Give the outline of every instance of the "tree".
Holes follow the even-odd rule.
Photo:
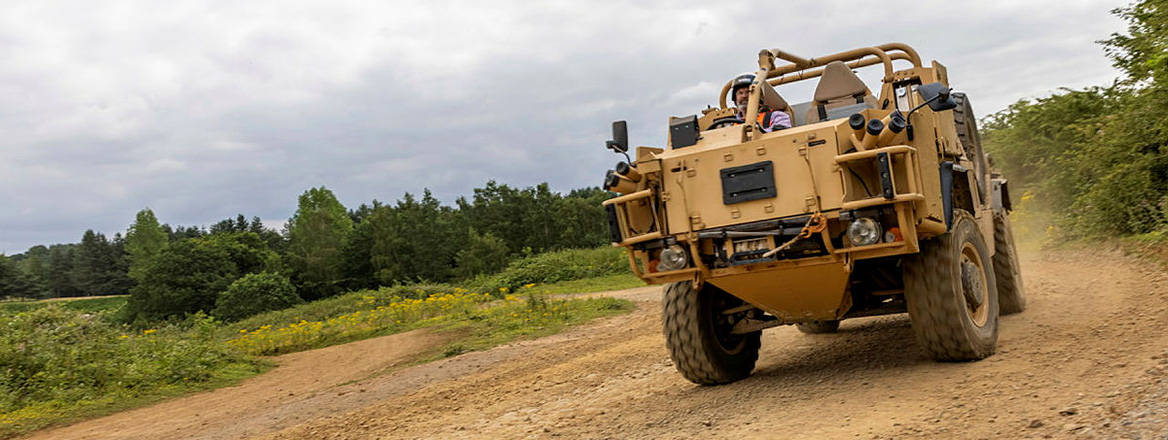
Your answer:
[[[247,228],[247,232],[251,232],[256,234],[267,244],[268,248],[276,252],[283,252],[286,247],[286,241],[285,237],[275,230],[266,227],[260,217],[254,216]]]
[[[21,270],[3,254],[0,254],[0,298],[36,298],[41,297],[43,293],[33,282],[28,275]]]
[[[1115,9],[1111,11],[1128,22],[1127,34],[1113,33],[1109,39],[1099,42],[1104,45],[1106,54],[1113,60],[1113,64],[1128,75],[1128,80],[1134,82],[1149,81],[1153,87],[1162,88],[1168,84],[1168,0],[1144,0],[1123,8]]]
[[[135,283],[129,276],[129,259],[125,249],[125,240],[120,233],[115,233],[113,239],[110,240],[107,249],[111,263],[108,269],[108,283],[106,289],[111,292],[124,293],[128,293]]]
[[[23,259],[16,266],[23,271],[39,293],[40,297],[46,297],[51,296],[52,292],[50,291],[48,283],[49,273],[49,256],[50,252],[48,248],[42,245],[37,245],[30,248],[23,254]]]
[[[75,244],[60,244],[49,247],[48,272],[46,282],[52,297],[69,297],[80,296],[82,293],[75,284],[73,275]]]
[[[552,193],[546,183],[520,190],[494,181],[489,181],[484,188],[475,188],[472,203],[461,197],[457,202],[470,227],[482,233],[489,233],[503,240],[512,254],[520,254],[526,247],[538,252],[554,248],[557,244],[559,232],[556,223],[556,206],[560,198],[558,194]]]
[[[985,145],[1007,178],[1011,179],[1012,194],[1028,191],[1032,202],[1057,213],[1057,222],[1073,235],[1104,235],[1145,233],[1168,227],[1168,132],[1168,115],[1162,110],[1168,107],[1168,0],[1146,0],[1112,11],[1129,22],[1128,31],[1101,42],[1115,66],[1123,70],[1127,76],[1111,86],[1072,90],[1031,102],[1021,101],[990,117],[985,125]]]
[[[471,230],[464,247],[458,251],[455,257],[458,275],[463,278],[470,278],[476,275],[494,273],[504,269],[509,261],[509,256],[506,244],[500,239],[488,233],[481,235]]]
[[[227,288],[238,276],[238,269],[232,261],[227,249],[202,239],[186,239],[173,243],[164,249],[143,268],[143,280],[131,290],[131,296],[127,303],[128,318],[132,322],[147,322],[180,316],[202,310],[209,311],[213,309],[218,294]]]
[[[244,232],[248,231],[250,225],[246,217],[242,214],[238,214],[236,218],[229,218],[221,221],[211,226],[208,230],[209,234],[229,233],[238,232]]]
[[[165,223],[162,227],[165,232],[166,230],[171,242],[177,241],[182,239],[191,238],[198,238],[207,234],[201,227],[195,226],[180,226],[172,227]]]
[[[556,249],[578,248],[588,248],[602,246],[609,244],[611,239],[606,217],[606,211],[602,205],[603,201],[614,195],[597,187],[573,190],[560,201],[556,217],[559,225],[560,237],[556,244]]]
[[[323,187],[306,190],[299,198],[298,208],[287,224],[288,247],[287,252],[287,262],[293,273],[292,279],[302,297],[309,299],[329,296],[338,292],[344,276],[343,264],[344,260],[342,252],[345,247],[345,242],[353,228],[353,222],[344,207],[331,191]]]
[[[284,247],[284,238],[277,232],[269,228],[265,227],[261,219],[257,216],[252,217],[250,223],[244,214],[239,214],[234,218],[227,218],[216,223],[209,228],[207,233],[210,235],[249,232],[257,234],[267,245],[269,249],[276,251],[281,251]]]
[[[377,279],[384,284],[417,281],[447,281],[454,276],[455,258],[459,245],[464,242],[465,228],[460,226],[457,212],[451,208],[441,206],[429,191],[425,189],[422,199],[418,200],[408,193],[393,207],[381,207],[368,217],[373,237],[370,259]]]
[[[149,208],[138,211],[136,219],[127,232],[125,249],[128,255],[129,265],[129,277],[140,284],[143,279],[146,266],[169,244],[169,236],[159,223],[153,212]]]
[[[131,297],[127,304],[128,319],[132,321],[150,321],[182,316],[200,311],[209,312],[213,310],[220,293],[243,275],[269,270],[277,272],[279,264],[278,256],[270,250],[258,235],[250,232],[226,233],[181,240],[170,244],[149,261],[144,268],[142,281],[131,290]]]
[[[343,250],[345,287],[351,289],[373,288],[378,284],[374,274],[373,265],[371,261],[374,242],[374,222],[368,221],[372,216],[374,211],[383,207],[379,202],[374,201],[374,206],[360,205],[368,209],[369,213],[363,213],[347,239]],[[350,216],[354,217],[351,210]]]
[[[251,273],[257,273],[265,270],[278,271],[282,269],[282,262],[277,254],[269,249],[266,243],[258,234],[251,232],[235,232],[210,235],[200,238],[200,241],[225,250],[229,258],[241,275]]]
[[[609,193],[598,188],[588,188],[574,191],[567,196],[552,192],[545,182],[533,187],[518,189],[490,181],[482,188],[475,188],[472,201],[460,197],[456,202],[467,224],[480,233],[488,233],[504,240],[511,254],[521,254],[526,248],[538,253],[550,250],[599,246],[608,242],[605,214],[600,202],[609,197]]]
[[[118,284],[115,278],[116,264],[116,254],[107,238],[102,234],[88,229],[84,234],[80,243],[77,247],[72,275],[74,285],[80,290],[82,295],[87,296],[121,293],[126,293],[117,291]]]

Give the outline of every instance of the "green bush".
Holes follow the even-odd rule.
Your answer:
[[[1111,11],[1128,22],[1127,34],[1117,33],[1101,42],[1107,55],[1124,74],[1109,87],[1093,87],[1080,90],[1062,89],[1055,95],[1030,101],[1022,100],[987,118],[982,126],[986,150],[993,154],[997,167],[1010,181],[1011,194],[1029,194],[1032,207],[1051,211],[1059,231],[1072,237],[1129,235],[1151,233],[1168,227],[1168,145],[1168,115],[1163,109],[1168,108],[1168,63],[1164,63],[1165,29],[1168,25],[1168,4],[1161,0],[1144,0]]]
[[[264,272],[255,274],[248,274],[233,282],[217,299],[213,315],[226,321],[236,321],[259,313],[287,308],[303,302],[296,292],[295,288],[287,277],[276,273]]]
[[[629,269],[624,249],[606,246],[592,249],[575,249],[549,252],[519,259],[512,262],[501,272],[487,276],[480,276],[466,283],[471,290],[498,293],[500,289],[515,290],[527,284],[542,284],[598,277],[617,274],[628,273]]]

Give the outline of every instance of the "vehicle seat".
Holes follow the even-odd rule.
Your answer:
[[[765,81],[760,81],[759,85],[762,91],[760,102],[761,106],[771,109],[773,111],[781,111],[787,113],[791,120],[794,125],[794,112],[791,106],[778,93],[773,86]]]
[[[808,111],[812,106],[812,102],[808,101],[808,102],[797,103],[792,105],[792,110],[795,116],[792,123],[796,126],[806,125],[808,122],[807,118],[809,111]],[[818,114],[813,112],[816,119],[818,119]]]
[[[877,99],[859,77],[848,68],[843,62],[835,61],[825,65],[822,76],[815,91],[811,107],[807,110],[805,121],[811,123],[846,117],[863,109],[876,107]]]

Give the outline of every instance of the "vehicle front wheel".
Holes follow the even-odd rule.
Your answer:
[[[965,361],[982,359],[992,354],[996,348],[999,310],[997,285],[987,245],[971,215],[963,211],[955,211],[953,228],[949,232],[931,240],[921,242],[921,251],[904,259],[905,298],[917,341],[933,359],[945,361]]]
[[[713,385],[729,383],[748,377],[754,368],[759,353],[761,331],[742,334],[730,333],[736,323],[749,316],[752,310],[728,314],[722,312],[744,305],[743,301],[705,282],[700,290],[694,288],[691,281],[669,283],[665,289],[663,318],[665,339],[675,367],[687,380],[702,385]]]

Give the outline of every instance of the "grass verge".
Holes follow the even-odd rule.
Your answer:
[[[98,398],[68,402],[58,401],[43,402],[28,406],[16,411],[0,413],[0,439],[7,439],[51,426],[59,426],[104,416],[127,410],[143,407],[166,400],[199,392],[235,385],[244,380],[269,370],[273,364],[260,361],[249,361],[225,364],[216,369],[208,380],[203,382],[178,385],[166,385],[136,393],[103,396]]]
[[[542,294],[506,300],[504,305],[479,311],[475,318],[440,324],[437,330],[465,332],[466,336],[444,346],[440,357],[450,357],[466,352],[483,350],[518,339],[536,338],[557,333],[567,327],[584,323],[594,319],[623,313],[633,310],[635,306],[631,301],[606,297],[561,300],[548,298]]]
[[[557,295],[590,293],[633,288],[646,286],[646,283],[626,270],[625,273],[575,280],[560,282],[539,286],[538,290],[542,293]]]
[[[524,285],[533,284],[545,285],[555,283],[629,273],[627,254],[623,248],[608,246],[589,249],[571,249],[547,252],[513,261],[501,272],[488,275],[481,275],[461,283],[472,291],[494,292],[500,289],[516,290]]]
[[[94,313],[115,311],[121,308],[127,301],[128,295],[108,296],[90,298],[58,298],[45,300],[29,301],[0,302],[0,314],[12,314],[29,311],[51,305],[56,305],[64,309],[88,313]]]
[[[500,300],[488,294],[466,292],[458,289],[451,293],[437,293],[425,298],[379,297],[370,292],[360,304],[365,306],[358,310],[333,316],[322,320],[302,320],[281,325],[265,324],[252,328],[239,328],[226,342],[235,348],[252,355],[277,355],[328,346],[427,327],[435,327],[441,330],[465,330],[472,334],[463,343],[470,350],[492,346],[520,335],[540,335],[558,331],[566,326],[609,314],[631,309],[631,302],[611,298],[567,299],[551,299],[548,292],[530,286],[516,294],[509,294]]]
[[[375,310],[379,307],[424,298],[443,293],[465,296],[470,290],[446,284],[416,284],[358,291],[299,305],[286,309],[259,314],[224,327],[225,337],[235,337],[241,330],[253,331],[265,326],[277,328],[305,322],[326,322],[331,319],[352,319],[354,313]],[[535,287],[535,291],[545,294],[565,294],[588,293],[644,286],[644,282],[631,275],[625,266],[624,273],[556,282],[548,284],[526,284]],[[510,293],[511,289],[505,287],[501,289],[477,290],[483,293],[489,293],[497,297]],[[380,333],[364,336],[356,335],[332,343],[346,342],[380,334]],[[480,298],[480,302],[493,298]],[[322,345],[314,345],[307,348],[314,348]]]
[[[9,330],[0,336],[0,440],[50,426],[92,418],[199,391],[230,385],[267,370],[272,365],[261,357],[328,346],[426,327],[458,335],[454,342],[419,355],[418,363],[488,348],[520,338],[533,338],[553,334],[567,327],[632,310],[632,302],[610,298],[556,298],[551,295],[618,289],[641,284],[629,274],[571,281],[536,287],[532,284],[501,297],[443,285],[403,286],[353,293],[256,316],[236,324],[224,324],[202,316],[138,332],[108,319],[126,299],[116,298],[50,302],[0,315],[0,326]],[[66,308],[66,304],[78,302],[78,307]]]
[[[205,316],[196,316],[185,322],[133,333],[125,326],[111,324],[105,315],[113,312],[88,313],[67,309],[57,304],[50,305],[0,318],[0,326],[6,330],[0,334],[0,438],[6,438],[55,424],[84,419],[154,402],[178,395],[227,385],[268,369],[266,362],[231,349],[215,336],[216,323]]]

